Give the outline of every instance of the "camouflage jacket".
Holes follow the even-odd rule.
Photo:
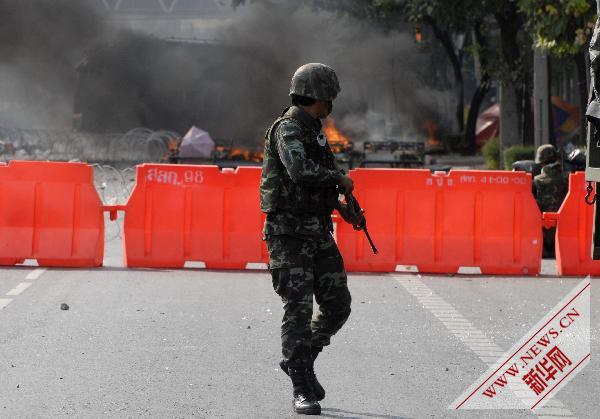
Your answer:
[[[321,123],[299,107],[293,106],[284,111],[281,117],[276,120],[266,134],[264,158],[260,187],[260,198],[261,210],[267,214],[264,230],[265,236],[286,234],[315,236],[325,234],[332,229],[331,214],[338,201],[337,185],[341,173],[335,162],[335,158],[328,145],[324,136],[320,137]]]
[[[546,165],[542,169],[542,173],[536,176],[533,181],[533,191],[540,210],[544,212],[553,212],[558,211],[568,191],[568,180],[567,175],[563,172],[561,164],[558,162]]]

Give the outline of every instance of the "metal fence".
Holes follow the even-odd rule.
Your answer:
[[[78,161],[106,163],[119,167],[132,165],[144,162],[160,162],[168,155],[168,140],[181,138],[179,134],[171,131],[156,131],[145,128],[135,128],[125,133],[109,134],[88,133],[71,130],[45,130],[17,129],[0,127],[0,141],[4,144],[0,151],[0,161],[5,161],[13,159],[71,161]]]
[[[100,197],[105,205],[114,205],[125,204],[135,184],[135,165],[146,162],[161,162],[167,157],[169,140],[181,138],[178,133],[167,131],[156,131],[145,128],[137,128],[121,134],[108,134],[88,133],[71,130],[50,130],[16,129],[0,127],[0,162],[7,162],[11,160],[76,161],[91,163],[94,168],[94,183]],[[122,237],[122,215],[116,222],[107,223],[105,240],[108,242]]]

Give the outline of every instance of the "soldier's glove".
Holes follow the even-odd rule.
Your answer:
[[[366,225],[366,219],[362,213],[361,212],[358,222],[355,224],[353,224],[353,228],[358,231],[363,229]]]
[[[338,208],[337,208],[340,214],[344,220],[348,223],[352,225],[355,230],[360,230],[366,225],[366,220],[362,212],[358,213],[355,211],[353,206],[342,202],[340,202]]]
[[[354,183],[352,179],[348,176],[343,174],[340,174],[338,181],[338,185],[341,193],[345,195],[350,194],[353,192],[354,188]]]

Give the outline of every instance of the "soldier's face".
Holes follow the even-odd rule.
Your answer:
[[[317,116],[322,119],[327,117],[331,112],[333,107],[332,101],[326,101],[318,100],[316,104],[317,112]]]

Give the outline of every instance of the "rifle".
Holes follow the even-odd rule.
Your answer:
[[[347,205],[350,212],[351,212],[352,218],[357,219],[359,214],[364,214],[364,211],[352,193],[345,195]],[[365,234],[368,240],[374,254],[379,253],[368,231],[366,223],[366,217],[364,224],[358,229],[362,230]]]

